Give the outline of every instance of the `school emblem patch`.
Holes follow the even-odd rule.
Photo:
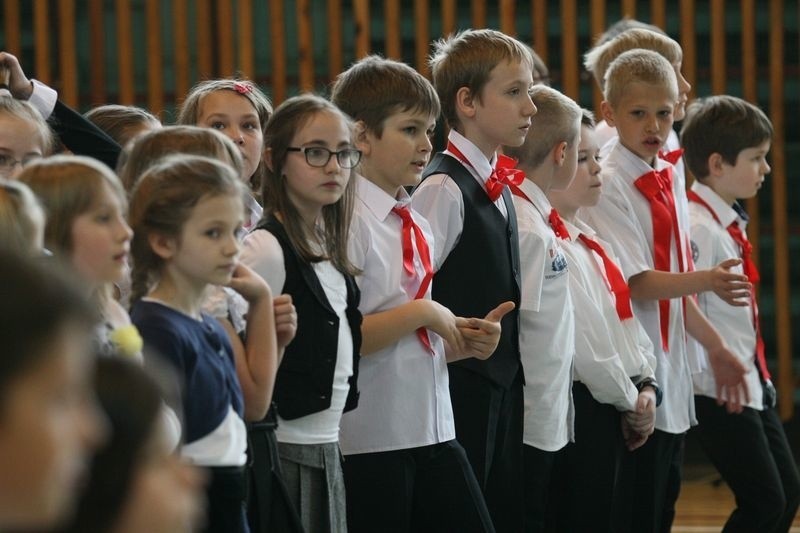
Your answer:
[[[699,255],[699,249],[696,243],[692,240],[690,240],[690,242],[692,258],[695,263],[698,261]]]

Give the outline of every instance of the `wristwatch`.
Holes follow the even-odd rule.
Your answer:
[[[663,398],[663,393],[655,379],[651,378],[646,378],[635,385],[638,391],[641,392],[644,387],[652,387],[655,393],[656,399],[656,407],[660,406],[662,402]]]

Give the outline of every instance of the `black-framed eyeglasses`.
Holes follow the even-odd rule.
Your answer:
[[[288,147],[286,151],[295,152],[300,152],[304,154],[306,162],[313,167],[325,167],[333,156],[336,156],[337,162],[340,167],[346,169],[352,169],[359,163],[362,155],[361,151],[351,148],[347,148],[337,151],[332,151],[323,147]]]

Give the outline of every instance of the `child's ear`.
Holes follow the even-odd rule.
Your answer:
[[[169,259],[173,257],[177,248],[176,238],[169,237],[161,233],[152,232],[148,234],[148,242],[153,252],[161,258],[165,260]]]
[[[710,154],[707,161],[708,165],[709,176],[717,177],[722,175],[724,167],[723,166],[724,161],[723,156],[719,153],[715,152]]]
[[[567,141],[562,141],[556,145],[553,150],[553,162],[558,166],[563,166],[565,162],[568,145]]]
[[[467,87],[462,87],[457,90],[455,101],[456,111],[461,114],[469,118],[473,117],[475,113],[475,96],[471,90]]]
[[[614,111],[611,105],[608,101],[604,100],[601,103],[601,114],[603,118],[610,127],[615,127],[614,120]]]
[[[370,136],[366,124],[360,120],[355,123],[355,128],[354,137],[356,148],[362,152],[362,156],[368,156],[371,148]]]
[[[272,161],[272,148],[265,147],[263,151],[263,160],[265,165],[269,170],[270,172],[274,172],[274,169]]]

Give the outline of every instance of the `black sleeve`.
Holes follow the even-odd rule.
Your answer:
[[[65,147],[74,154],[92,157],[108,165],[112,170],[116,169],[117,162],[122,148],[110,137],[104,132],[79,113],[64,104],[59,100],[56,104],[53,112],[49,120],[51,126]]]

